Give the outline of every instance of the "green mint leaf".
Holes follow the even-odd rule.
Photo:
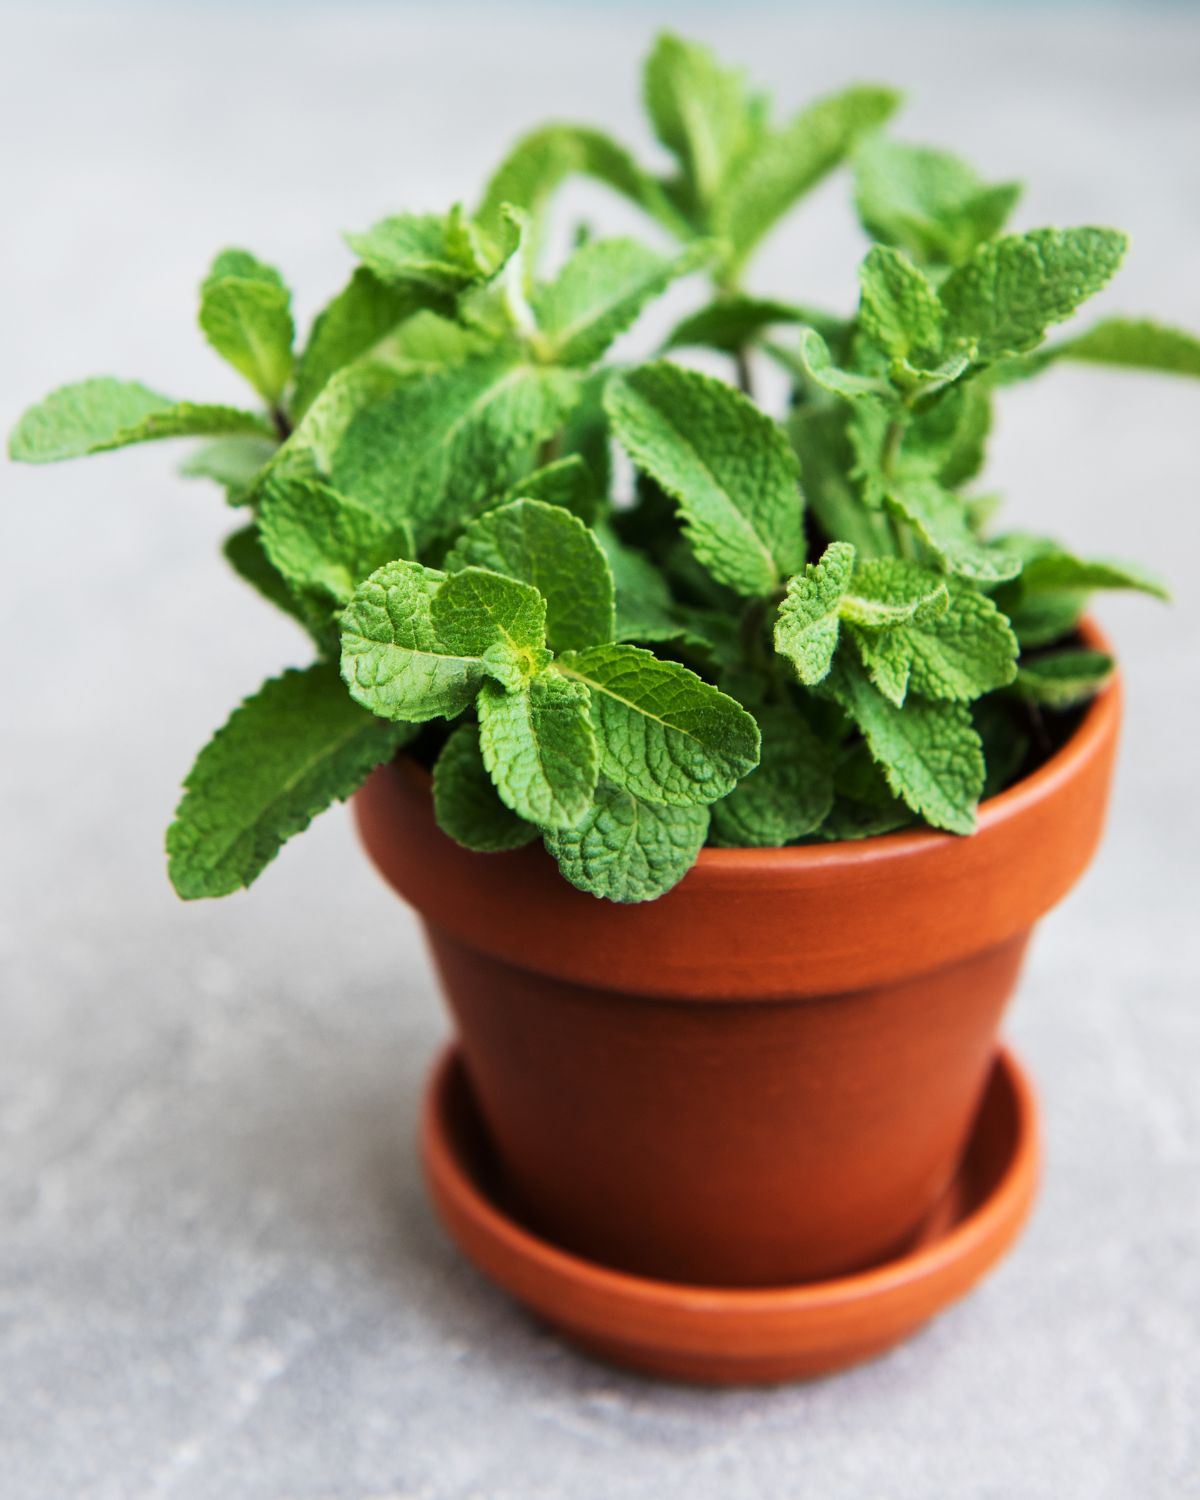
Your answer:
[[[639,167],[627,151],[603,133],[583,126],[560,124],[539,128],[521,139],[490,180],[475,219],[490,235],[499,234],[506,206],[525,211],[534,221],[540,218],[551,196],[570,175],[589,175],[642,208],[679,237],[687,239],[692,231],[686,219],[675,209],[658,183]]]
[[[465,723],[454,730],[443,747],[433,768],[432,789],[435,815],[440,828],[460,845],[478,852],[498,852],[525,846],[540,835],[537,828],[512,812],[500,799],[483,761],[477,724]]]
[[[395,389],[400,379],[394,371],[374,360],[353,361],[330,377],[278,453],[261,480],[263,484],[274,473],[280,471],[314,473],[329,477],[336,451],[353,419],[360,413],[381,400]]]
[[[865,743],[860,740],[843,747],[839,754],[834,779],[835,798],[832,810],[817,832],[822,841],[856,840],[883,835],[911,825],[915,820],[914,814],[891,790],[881,768],[874,761]]]
[[[976,476],[982,468],[986,457],[985,445],[991,426],[991,400],[985,385],[979,381],[966,381],[945,390],[911,416],[903,438],[903,458],[905,467],[914,469],[918,466],[949,489],[963,484]]]
[[[502,500],[503,504],[518,499],[536,500],[568,510],[589,526],[596,521],[599,503],[594,477],[582,456],[574,452],[536,469],[514,483]]]
[[[184,899],[224,895],[250,884],[275,856],[282,844],[334,801],[349,797],[374,767],[390,759],[412,733],[408,725],[383,723],[349,701],[333,663],[319,663],[303,671],[287,671],[244,702],[201,752],[185,783],[185,792],[167,836],[170,879]]]
[[[213,439],[192,453],[180,466],[178,471],[183,477],[212,479],[224,487],[227,501],[232,507],[247,503],[255,479],[277,450],[277,444],[269,439],[247,435]]]
[[[591,531],[565,509],[536,500],[520,499],[489,511],[471,523],[447,556],[444,565],[451,571],[472,566],[489,569],[534,586],[545,600],[546,639],[555,652],[610,642],[615,632],[613,579],[605,553]]]
[[[947,343],[968,348],[979,360],[988,361],[1025,352],[1038,344],[1049,326],[1064,320],[1083,302],[1101,289],[1118,269],[1128,244],[1125,235],[1109,229],[1087,227],[1066,230],[1046,229],[1001,238],[981,245],[966,263],[949,274],[939,291],[946,314]]]
[[[412,538],[407,526],[388,524],[371,511],[315,479],[281,477],[268,482],[259,511],[259,522],[265,551],[282,575],[300,589],[319,589],[338,602],[348,601],[358,584],[388,561],[412,555]]]
[[[620,903],[632,903],[656,899],[679,882],[695,862],[708,832],[709,812],[705,806],[671,806],[647,802],[603,779],[596,789],[594,801],[582,823],[575,828],[546,833],[545,844],[563,876],[575,886],[595,896]]]
[[[1031,745],[1031,736],[1019,721],[1006,693],[982,698],[972,705],[973,721],[982,742],[987,770],[983,797],[988,798],[996,795],[1017,780],[1027,761]]]
[[[1104,320],[1078,337],[1056,346],[1047,352],[1054,357],[1200,377],[1200,338],[1190,333],[1150,321],[1115,317]]]
[[[264,551],[258,525],[253,523],[228,536],[222,546],[223,554],[235,573],[265,599],[291,617],[308,633],[323,657],[336,657],[339,649],[338,631],[328,599],[291,587]]]
[[[479,258],[479,250],[464,232],[461,220],[453,220],[450,216],[406,213],[385,218],[364,232],[345,235],[346,242],[371,273],[387,286],[449,298],[491,273],[495,266]]]
[[[1107,559],[1082,559],[1070,553],[1054,541],[1013,532],[998,539],[997,545],[1021,557],[1024,563],[1020,577],[1020,592],[1024,595],[1054,591],[1106,589],[1141,591],[1165,601],[1171,599],[1167,587],[1157,576],[1140,566]]]
[[[1116,665],[1108,654],[1088,649],[1072,649],[1039,656],[1022,662],[1016,676],[1016,686],[1019,693],[1032,703],[1058,710],[1074,708],[1090,700],[1110,679]]]
[[[342,674],[352,698],[383,718],[418,723],[439,717],[452,718],[469,706],[486,675],[480,652],[456,650],[441,639],[432,617],[432,603],[446,575],[412,562],[394,561],[379,569],[358,588],[343,613],[341,622]]]
[[[532,678],[523,689],[511,693],[495,683],[486,684],[477,697],[483,762],[503,802],[520,817],[545,829],[572,828],[586,816],[597,784],[599,752],[588,710],[588,688],[547,671]]]
[[[816,328],[824,337],[836,339],[844,335],[846,324],[833,315],[776,300],[735,294],[720,296],[698,311],[689,315],[676,324],[661,347],[663,352],[682,347],[706,347],[733,354],[755,343],[769,328],[781,324],[803,324]]]
[[[983,790],[985,771],[982,748],[968,707],[959,703],[926,701],[911,696],[900,709],[879,693],[854,660],[842,658],[830,684],[839,703],[859,727],[874,759],[882,768],[891,791],[933,826],[962,834],[974,831],[976,805]]]
[[[859,267],[861,294],[859,324],[887,355],[922,369],[929,369],[938,362],[942,345],[945,314],[935,289],[923,272],[901,253],[887,246],[874,246]]]
[[[297,361],[292,406],[294,416],[301,417],[331,377],[340,369],[370,352],[394,329],[418,309],[421,299],[409,289],[400,290],[387,286],[365,267],[358,267],[345,288],[327,304],[315,319],[306,344]]]
[[[483,657],[493,646],[504,646],[518,665],[525,664],[524,677],[544,666],[546,633],[546,603],[535,587],[477,566],[469,566],[447,578],[434,595],[431,607],[431,618],[440,640],[450,648],[467,656]]]
[[[840,634],[840,612],[843,599],[849,588],[855,560],[854,547],[844,541],[829,544],[818,563],[808,565],[789,580],[786,596],[780,607],[774,630],[775,649],[793,664],[802,683],[813,687],[829,675]]]
[[[949,607],[934,614],[918,614],[899,628],[880,634],[856,631],[856,645],[876,687],[897,705],[903,703],[908,689],[928,699],[968,702],[1014,680],[1019,645],[1008,621],[991,599],[968,584],[953,578],[944,581],[949,591]]]
[[[605,553],[614,580],[616,599],[616,639],[625,641],[636,640],[650,641],[676,638],[679,626],[670,587],[662,573],[645,554],[622,542],[608,524],[601,524],[594,533]]]
[[[833,804],[833,762],[831,750],[794,708],[766,707],[756,713],[763,739],[760,764],[737,784],[732,792],[712,808],[714,843],[737,847],[778,847],[811,833],[823,823]]]
[[[677,157],[683,172],[689,216],[699,229],[708,227],[708,211],[724,187],[731,168],[756,133],[756,119],[741,71],[722,69],[709,49],[665,32],[659,35],[644,67],[643,89],[646,106],[658,140]]]
[[[226,250],[217,256],[201,288],[199,324],[213,350],[241,373],[267,401],[277,402],[291,377],[293,365],[292,345],[295,333],[291,310],[291,297],[278,272],[241,250]]]
[[[609,383],[605,402],[617,439],[638,467],[651,476],[678,503],[685,533],[700,562],[716,580],[750,597],[770,594],[781,580],[801,565],[805,554],[802,505],[795,460],[780,428],[746,398],[724,383],[661,361],[640,368]]]
[[[591,692],[591,715],[600,741],[602,773],[608,780],[648,801],[682,806],[712,802],[725,795],[759,760],[759,730],[754,720],[740,705],[676,662],[658,660],[650,652],[630,645],[611,644],[563,654],[553,666],[571,681],[583,683]]]
[[[852,544],[861,558],[890,554],[895,546],[889,519],[877,509],[866,506],[851,477],[855,469],[855,457],[848,437],[849,413],[856,415],[864,408],[804,402],[789,417],[786,430],[799,459],[806,501],[824,534]]]
[[[913,621],[924,623],[938,620],[946,614],[951,602],[946,578],[905,559],[888,557],[861,561],[846,592],[838,604],[842,621],[872,632],[888,631]]]
[[[1020,196],[1020,183],[985,184],[969,166],[953,155],[925,147],[908,145],[878,137],[863,143],[856,156],[855,203],[862,225],[873,238],[902,249],[918,261],[954,265],[966,259],[980,243],[999,233]]]
[[[177,402],[138,383],[99,377],[58,388],[23,414],[9,436],[8,454],[15,461],[35,463],[60,461],[160,438],[225,434],[251,434],[272,438],[275,432],[267,421],[256,414],[222,406]]]
[[[1024,651],[1049,645],[1074,633],[1086,610],[1090,596],[1086,590],[1046,591],[1025,595],[1016,590],[1010,598],[1007,589],[1002,591],[1003,607]]]
[[[379,400],[360,409],[350,420],[334,452],[329,474],[335,487],[388,517],[411,522],[418,547],[460,525],[489,496],[513,483],[537,445],[556,431],[577,393],[576,381],[566,373],[516,363],[509,354],[479,358],[420,379],[406,379]]]
[[[659,294],[674,280],[695,270],[708,257],[708,248],[701,243],[672,258],[662,256],[631,239],[607,239],[589,242],[572,255],[554,280],[536,290],[531,302],[548,359],[565,365],[588,365],[599,359],[616,337],[628,329],[648,302]]]
[[[1013,578],[1021,571],[1021,559],[1001,544],[987,545],[976,538],[971,527],[969,515],[961,500],[933,479],[918,475],[902,476],[893,483],[885,498],[888,509],[909,523],[920,538],[951,572],[981,583],[997,583]]]
[[[849,401],[876,400],[895,401],[895,394],[888,382],[882,379],[842,369],[835,364],[827,343],[815,329],[807,328],[802,331],[800,342],[800,358],[804,371],[820,387]]]
[[[806,193],[847,157],[859,141],[885,121],[898,106],[899,96],[890,89],[862,84],[816,101],[781,128],[766,132],[738,166],[722,197],[720,216],[715,228],[728,237],[733,246],[733,270],[741,266],[766,232]]]

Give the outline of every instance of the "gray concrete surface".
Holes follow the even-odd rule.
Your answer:
[[[1200,1089],[1200,906],[1197,887],[1200,616],[1196,601],[1200,386],[1071,370],[1006,402],[993,467],[1014,518],[1159,565],[1176,582],[1176,608],[1118,599],[1101,606],[1128,668],[1130,718],[1109,838],[1097,868],[1041,935],[1009,1029],[1044,1093],[1049,1173],[1035,1221],[1013,1257],[978,1294],[883,1362],[822,1384],[763,1393],[691,1392],[629,1378],[571,1353],[480,1280],[442,1239],[419,1186],[412,1139],[421,1079],[446,1027],[413,925],[359,857],[344,813],[328,815],[245,898],[184,908],[164,882],[159,838],[192,753],[237,697],[304,651],[302,642],[213,564],[228,518],[217,498],[175,479],[163,448],[36,472],[5,469],[0,521],[5,682],[0,808],[0,1493],[7,1500],[562,1500],[993,1497],[997,1500],[1154,1500],[1200,1493]],[[649,23],[643,14],[396,7],[46,6],[0,12],[1,410],[5,426],[25,401],[64,379],[107,370],[202,400],[239,394],[193,329],[193,289],[213,249],[240,241],[284,266],[308,313],[346,271],[335,233],[398,206],[436,206],[475,189],[503,143],[533,116],[592,115],[638,140],[633,67]],[[768,16],[696,24],[794,101],[853,76],[889,76],[911,87],[908,133],[954,142],[991,172],[1032,179],[1021,222],[1111,220],[1132,230],[1135,250],[1108,304],[1200,324],[1197,17],[1017,11],[1007,21],[954,12]],[[841,184],[821,195],[762,258],[759,286],[842,303],[851,297],[854,240]]]

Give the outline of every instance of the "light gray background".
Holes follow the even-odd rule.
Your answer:
[[[1197,1493],[1200,969],[1196,804],[1200,385],[1066,369],[1006,399],[993,464],[1013,519],[1161,566],[1178,586],[1176,608],[1117,598],[1100,606],[1128,668],[1130,717],[1110,832],[1099,866],[1040,936],[1009,1030],[1042,1086],[1050,1170],[1035,1220],[1014,1256],[972,1299],[883,1362],[822,1384],[762,1393],[692,1392],[630,1378],[574,1355],[480,1280],[445,1242],[422,1197],[412,1140],[422,1078],[446,1026],[412,922],[363,862],[343,810],[325,817],[245,898],[184,908],[165,884],[159,840],[192,753],[238,698],[283,664],[303,660],[303,642],[214,564],[229,517],[214,494],[175,479],[164,447],[41,471],[5,469],[0,514],[4,671],[0,920],[0,1495],[188,1500],[494,1500],[839,1497],[1174,1497]],[[0,13],[2,422],[54,383],[107,370],[198,400],[241,396],[194,330],[194,288],[212,250],[242,242],[286,269],[307,316],[350,264],[335,235],[398,207],[438,207],[473,192],[513,133],[541,115],[592,116],[641,144],[634,68],[651,22],[641,10],[401,8],[44,6]],[[813,21],[793,7],[718,26],[705,6],[692,27],[749,63],[789,106],[855,76],[884,76],[912,88],[904,131],[956,145],[990,173],[1032,179],[1021,222],[1113,221],[1132,231],[1135,249],[1108,304],[1200,325],[1200,196],[1195,165],[1200,28],[1195,15],[864,13]],[[760,260],[756,286],[846,306],[853,296],[854,236],[842,181],[819,195]]]

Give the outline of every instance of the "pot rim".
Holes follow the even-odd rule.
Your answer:
[[[755,870],[776,873],[811,871],[847,866],[857,866],[979,837],[988,830],[1013,819],[1054,792],[1092,752],[1098,742],[1111,732],[1111,720],[1120,713],[1123,683],[1119,663],[1108,682],[1088,703],[1080,720],[1065,741],[1035,769],[1000,792],[979,802],[975,832],[964,836],[924,825],[854,840],[762,847],[702,847],[686,878],[693,885],[701,874],[719,879],[741,876]],[[432,787],[432,774],[403,750],[391,764],[395,770],[426,793]],[[1087,647],[1115,657],[1110,639],[1090,615],[1081,622],[1078,633]]]

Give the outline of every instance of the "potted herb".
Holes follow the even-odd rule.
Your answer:
[[[446,1177],[449,1125],[434,1117],[427,1146],[439,1204],[458,1235],[507,1284],[611,1354],[687,1374],[772,1376],[846,1361],[899,1336],[900,1314],[793,1345],[762,1298],[728,1304],[776,1320],[764,1346],[727,1325],[655,1346],[654,1317],[617,1333],[600,1291],[643,1309],[653,1287],[749,1288],[832,1285],[907,1255],[946,1201],[995,1068],[997,1027],[1033,923],[1079,877],[1099,838],[1119,717],[1112,657],[1083,610],[1098,587],[1164,592],[1143,570],[993,527],[993,499],[976,491],[996,392],[1073,359],[1200,375],[1200,341],[1155,324],[1112,317],[1055,343],[1045,335],[1109,282],[1127,247],[1120,232],[1095,227],[1006,232],[1019,187],[985,182],[955,157],[882,134],[899,100],[885,87],[850,87],[777,124],[763,99],[701,47],[664,35],[645,65],[645,103],[672,168],[657,176],[598,130],[553,124],[519,142],[473,212],[399,214],[347,239],[360,264],[297,349],[288,289],[278,272],[242,249],[220,253],[201,288],[200,327],[259,397],[245,409],[179,401],[109,377],[60,388],[23,416],[9,440],[13,458],[40,463],[167,437],[204,437],[182,472],[218,481],[241,520],[224,549],[233,568],[311,636],[313,662],[265,683],[200,752],[167,838],[170,876],[182,897],[221,896],[247,885],[316,813],[353,793],[367,850],[423,918],[456,1017],[464,1072],[443,1069],[434,1114],[469,1087],[503,1207],[471,1208]],[[806,191],[846,161],[867,237],[855,311],[829,312],[748,292],[744,274],[758,244]],[[643,209],[657,245],[585,233],[549,273],[539,253],[553,192],[574,172],[596,178]],[[610,360],[613,343],[678,280],[707,290],[646,360]],[[566,1266],[599,1268],[558,1306],[539,1296],[531,1230]],[[942,1255],[944,1301],[984,1267],[979,1238]],[[758,405],[754,381],[767,366],[787,377],[787,406]],[[1027,1180],[988,1241],[992,1258],[1015,1230],[1031,1189]]]

